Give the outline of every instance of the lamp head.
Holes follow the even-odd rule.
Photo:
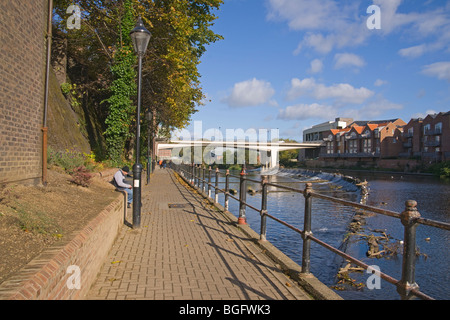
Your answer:
[[[139,17],[137,23],[135,27],[130,33],[135,51],[138,55],[144,55],[147,49],[147,47],[151,37],[151,33],[146,29],[142,21],[141,17]]]

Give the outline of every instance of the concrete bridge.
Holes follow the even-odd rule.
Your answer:
[[[179,157],[179,152],[185,148],[206,147],[212,151],[218,148],[239,150],[240,149],[256,150],[258,152],[264,152],[269,160],[266,162],[267,168],[274,168],[278,166],[279,159],[278,154],[281,151],[301,149],[312,148],[316,148],[320,146],[322,142],[312,142],[294,143],[281,141],[275,142],[263,142],[241,141],[216,141],[194,140],[175,140],[165,143],[157,143],[157,150],[172,150],[172,157]]]

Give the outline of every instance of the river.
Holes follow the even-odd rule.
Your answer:
[[[399,219],[377,214],[364,214],[361,229],[352,233],[350,227],[358,209],[314,198],[312,208],[312,232],[316,237],[370,265],[375,265],[383,272],[397,279],[401,277],[403,227]],[[418,204],[417,208],[422,217],[450,223],[450,184],[435,177],[362,172],[348,172],[344,174],[367,181],[369,185],[369,193],[366,204],[398,212],[404,211],[406,200],[416,200]],[[417,229],[417,246],[420,253],[416,260],[416,282],[424,293],[436,299],[450,299],[450,258],[449,254],[450,232],[427,226],[419,225]],[[370,290],[366,285],[368,280],[374,285],[372,275],[365,272],[353,272],[348,275],[355,281],[340,283],[337,277],[338,271],[347,264],[344,259],[312,242],[311,251],[311,272],[321,281],[334,290],[345,299],[354,300],[396,300],[401,298],[393,285],[381,279],[380,285]],[[314,191],[357,202],[361,201],[360,191],[355,185],[331,174],[321,173],[307,176],[296,170],[282,170],[277,173],[269,176],[269,181],[300,189],[304,189],[304,181],[323,181],[313,184]],[[269,188],[268,213],[303,230],[304,198],[302,194]],[[267,239],[301,266],[302,241],[300,235],[276,222],[268,218]],[[393,249],[394,253],[378,258],[369,258],[366,254],[369,248],[366,240],[369,235],[380,236],[387,235],[389,248]],[[256,232],[260,232],[260,217],[258,212],[247,207],[246,214],[248,223]],[[247,194],[247,202],[260,209],[261,201],[261,194],[257,193],[253,195]],[[238,202],[230,198],[229,210],[238,217]],[[239,189],[238,178],[230,178],[230,188]],[[258,172],[249,172],[249,179],[261,180]],[[247,186],[259,191],[259,184],[248,182]],[[223,194],[219,194],[219,202],[223,205]],[[220,182],[225,181],[221,174]],[[238,175],[238,171],[231,174]]]

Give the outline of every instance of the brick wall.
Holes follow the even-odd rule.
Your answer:
[[[38,182],[42,174],[41,163],[43,113],[46,53],[46,46],[45,37],[47,21],[48,0],[16,0],[14,1],[0,1],[0,141],[0,182],[29,181]]]
[[[126,212],[126,205],[125,196],[121,194],[82,230],[77,232],[68,240],[45,250],[28,264],[23,269],[0,285],[0,300],[65,300],[84,299],[96,277],[124,222],[124,212]],[[80,287],[72,286],[77,284],[74,278],[79,275]],[[73,266],[79,267],[78,271],[70,268]]]

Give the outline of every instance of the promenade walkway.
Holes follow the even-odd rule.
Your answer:
[[[264,255],[259,247],[247,238],[233,223],[229,221],[203,198],[178,181],[174,173],[168,169],[157,169],[151,179],[151,183],[143,187],[142,194],[143,203],[140,229],[136,230],[124,225],[102,268],[99,272],[97,280],[88,294],[87,299],[114,300],[142,299],[157,300],[264,300],[268,299],[283,300],[309,300],[310,298],[295,282],[290,280],[275,263]],[[127,221],[131,224],[132,210],[128,208]],[[178,204],[182,206],[169,208],[169,204]]]

